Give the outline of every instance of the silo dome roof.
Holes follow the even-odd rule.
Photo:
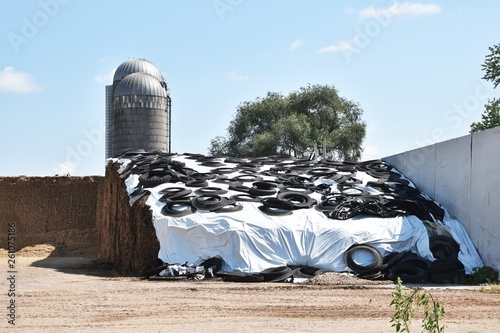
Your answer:
[[[157,78],[151,75],[144,73],[134,73],[128,75],[119,82],[115,89],[114,96],[133,95],[143,95],[154,96],[167,97],[167,91]]]
[[[165,81],[160,71],[154,64],[147,60],[143,59],[128,59],[121,64],[116,70],[114,74],[114,77],[113,81],[121,80],[130,74],[137,73],[144,73],[152,75],[160,81]]]

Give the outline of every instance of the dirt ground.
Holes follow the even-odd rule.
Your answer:
[[[338,284],[317,285],[290,283],[236,283],[216,281],[182,282],[142,280],[138,278],[120,276],[111,268],[97,265],[92,250],[81,256],[62,256],[49,246],[38,246],[24,249],[16,254],[15,271],[15,297],[7,297],[10,286],[7,252],[0,249],[1,282],[0,286],[2,317],[0,324],[0,331],[41,332],[266,332],[396,332],[389,321],[394,309],[389,306],[394,285]],[[441,287],[429,291],[444,304],[446,312],[444,320],[447,332],[500,332],[500,293],[491,293],[475,289],[449,289]],[[15,302],[15,325],[8,324],[8,306],[13,298]],[[412,332],[421,332],[421,314],[417,313],[412,328]]]

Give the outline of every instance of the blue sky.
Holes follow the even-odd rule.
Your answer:
[[[481,66],[489,47],[500,42],[500,1],[393,1],[217,0],[87,1],[69,0],[40,0],[36,1],[1,1],[0,6],[0,90],[1,112],[0,151],[3,157],[0,166],[0,176],[69,174],[74,175],[102,175],[104,171],[104,89],[111,82],[114,70],[127,58],[145,58],[154,63],[162,72],[170,89],[172,100],[172,151],[207,154],[211,138],[223,135],[239,104],[263,96],[269,91],[286,94],[309,84],[327,84],[335,86],[341,95],[360,104],[367,127],[363,160],[378,158],[468,134],[471,122],[479,120],[487,99],[500,96],[490,83],[482,80]]]

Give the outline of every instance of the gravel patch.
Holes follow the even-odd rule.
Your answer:
[[[355,286],[378,285],[394,285],[393,281],[387,280],[371,280],[359,278],[352,274],[346,273],[341,273],[329,272],[311,278],[303,282],[303,284],[310,285],[340,285]]]

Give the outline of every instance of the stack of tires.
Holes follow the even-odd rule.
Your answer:
[[[411,252],[395,252],[383,257],[377,249],[372,246],[365,244],[356,244],[350,247],[344,254],[344,259],[349,270],[361,278],[369,279],[373,280],[378,279],[384,279],[395,280],[399,278],[405,283],[423,283],[428,282],[444,284],[460,284],[466,281],[466,277],[464,266],[458,259],[459,246],[451,237],[442,235],[440,236],[431,236],[429,242],[431,251],[436,260],[432,262],[417,255]],[[372,260],[364,260],[370,264],[363,264],[355,257],[363,253],[366,259],[366,255],[371,256]]]

